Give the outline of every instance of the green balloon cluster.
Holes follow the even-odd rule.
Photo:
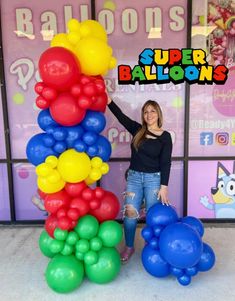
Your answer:
[[[84,270],[89,280],[96,283],[106,283],[112,281],[118,274],[120,270],[120,257],[115,247],[122,241],[122,226],[115,221],[111,220],[99,224],[98,220],[93,215],[85,215],[79,219],[74,231],[70,232],[56,228],[54,232],[54,239],[49,236],[46,231],[42,232],[39,239],[39,246],[42,253],[48,257],[53,258],[47,267],[46,278],[48,285],[57,292],[65,293],[73,290],[81,284],[83,277]]]

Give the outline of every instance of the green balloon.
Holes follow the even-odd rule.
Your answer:
[[[94,251],[91,250],[89,251],[86,253],[85,252],[84,259],[84,263],[88,265],[92,265],[96,263],[97,263],[98,259],[98,254]]]
[[[98,253],[98,262],[95,264],[91,265],[85,264],[85,271],[87,276],[90,281],[100,284],[107,283],[113,280],[118,274],[120,270],[121,265],[120,256],[116,249],[114,248],[107,248],[103,247]]]
[[[76,251],[83,253],[85,253],[89,251],[90,247],[88,240],[84,239],[80,239],[76,244]]]
[[[102,248],[102,244],[103,244],[101,239],[99,237],[95,237],[91,239],[90,242],[90,249],[94,251],[98,251]]]
[[[71,233],[70,231],[66,240],[66,244],[67,243],[71,245],[75,245],[79,238],[77,233],[73,231]]]
[[[47,267],[46,272],[46,280],[49,287],[55,291],[59,293],[66,293],[70,292],[74,290],[80,286],[83,280],[84,276],[84,267],[82,262],[76,259],[74,255],[65,256],[58,254],[50,261]]]
[[[84,238],[88,240],[89,240],[97,235],[99,227],[99,224],[97,220],[94,216],[90,215],[86,215],[79,219],[78,223],[75,228],[75,230],[78,234],[80,238]]]
[[[111,220],[110,221],[106,221],[101,224],[99,229],[98,236],[99,237],[100,237],[103,243],[103,246],[108,247],[114,247],[121,242],[123,234],[122,227],[118,222]]]
[[[68,235],[68,231],[59,229],[60,228],[56,228],[54,232],[54,236],[57,240],[61,240],[62,241],[66,240],[66,239]]]
[[[74,246],[68,245],[70,244],[65,243],[64,246],[63,251],[62,249],[61,254],[67,256],[67,255],[71,255],[74,251]]]
[[[61,252],[63,250],[64,246],[64,241],[60,241],[60,240],[53,239],[50,244],[49,248],[51,252],[55,254]]]
[[[81,261],[85,260],[84,259],[84,254],[86,253],[82,253],[77,251],[75,253],[76,258]]]
[[[50,258],[54,257],[55,255],[55,253],[51,252],[50,248],[50,244],[53,240],[53,237],[52,239],[44,229],[41,233],[41,234],[39,238],[39,247],[41,251],[43,254],[44,255]]]

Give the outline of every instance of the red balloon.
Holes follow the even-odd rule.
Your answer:
[[[68,194],[72,197],[76,197],[80,195],[83,190],[88,187],[84,181],[76,183],[69,183],[67,182],[65,186],[65,189]]]
[[[54,89],[49,87],[45,87],[42,92],[42,95],[46,100],[51,101],[56,99],[57,95],[57,91]]]
[[[67,213],[67,215],[71,220],[76,221],[79,219],[80,215],[80,213],[78,209],[74,208],[70,208]]]
[[[82,74],[79,81],[80,81],[81,84],[84,85],[91,82],[92,80],[92,78],[83,74]]]
[[[102,222],[107,220],[111,220],[115,219],[118,214],[120,209],[120,205],[118,200],[116,196],[111,192],[107,191],[105,191],[105,195],[104,196],[101,200],[101,204],[99,208],[92,210],[90,210],[90,214],[91,214],[98,219],[99,222]]]
[[[74,208],[78,210],[79,210],[80,214],[80,216],[82,216],[88,213],[90,209],[89,203],[85,200],[82,198],[77,197],[77,198],[72,199],[70,204],[70,208]]]
[[[38,108],[43,109],[47,109],[49,107],[50,103],[50,102],[41,96],[38,96],[36,99],[36,104]]]
[[[107,99],[107,94],[105,93],[102,94],[97,96],[94,96],[94,101],[92,105],[91,105],[89,109],[91,110],[105,112],[106,107],[108,98]]]
[[[93,210],[99,208],[101,204],[101,200],[96,198],[92,199],[89,203],[90,209]]]
[[[71,224],[69,230],[73,230],[76,226],[78,221],[76,220],[77,221],[73,220],[72,219]]]
[[[88,187],[82,191],[82,198],[87,201],[89,201],[95,197],[95,193],[94,192],[91,188]]]
[[[37,82],[34,87],[34,89],[37,94],[41,94],[45,86],[43,82]]]
[[[65,207],[69,206],[70,201],[70,197],[69,196],[64,189],[60,191],[55,193],[45,195],[45,208],[48,212],[52,213],[56,213],[61,207]]]
[[[94,82],[90,82],[83,86],[83,93],[87,96],[91,97],[96,95],[98,91]]]
[[[54,88],[59,91],[64,91],[68,90],[71,86],[77,82],[80,76],[80,65],[77,59],[73,53],[65,48],[61,47],[52,47],[44,51],[40,57],[39,62],[39,72],[42,79],[45,84],[50,86]]]
[[[94,83],[95,83],[97,92],[97,94],[101,94],[105,93],[105,88],[106,90],[105,84],[103,79],[96,79]]]
[[[65,216],[66,217],[62,217],[58,218],[58,227],[63,230],[69,230],[71,226],[71,221],[72,223],[71,219]]]
[[[67,216],[67,211],[69,210],[65,207],[60,208],[57,212],[56,215],[58,219],[63,217]]]
[[[80,84],[76,84],[71,87],[70,92],[74,97],[78,97],[81,93],[82,89],[82,85]]]
[[[82,95],[80,95],[77,100],[77,103],[80,108],[85,110],[90,108],[90,107],[92,104],[92,100],[90,96]]]
[[[52,102],[50,106],[50,112],[53,119],[60,124],[66,126],[71,126],[76,125],[82,121],[85,116],[85,110],[81,109],[78,105],[76,99],[69,93],[64,92],[60,94],[55,101]]]
[[[99,199],[103,197],[105,193],[105,191],[100,187],[96,187],[94,190],[94,191],[96,198],[100,198]]]
[[[50,235],[53,239],[54,237],[54,231],[58,226],[58,220],[56,216],[52,214],[53,215],[49,215],[45,222],[45,225],[44,226],[49,236]]]

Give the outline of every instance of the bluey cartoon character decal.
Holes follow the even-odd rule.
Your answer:
[[[231,173],[224,167],[222,163],[218,162],[217,168],[217,172],[216,187],[212,187],[211,189],[212,203],[207,196],[202,196],[200,199],[200,203],[209,210],[213,210],[215,214],[215,218],[235,218],[235,162],[234,160],[233,173]]]

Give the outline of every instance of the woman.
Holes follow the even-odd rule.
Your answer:
[[[118,120],[133,137],[131,144],[131,157],[129,169],[127,173],[127,188],[125,193],[124,212],[124,230],[126,245],[124,249],[121,253],[121,261],[126,263],[134,252],[134,241],[138,218],[143,198],[145,199],[146,207],[146,211],[154,204],[160,201],[164,204],[169,205],[168,192],[168,183],[171,164],[172,142],[169,132],[162,129],[163,118],[161,109],[157,102],[149,100],[143,105],[141,113],[142,121],[142,125],[126,116],[116,104],[108,97],[108,107]]]

